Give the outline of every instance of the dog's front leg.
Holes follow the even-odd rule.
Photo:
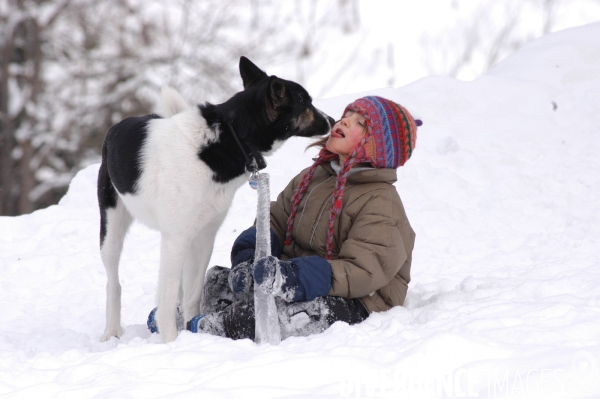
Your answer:
[[[186,323],[200,312],[200,303],[206,270],[211,257],[217,232],[223,221],[227,213],[224,212],[215,216],[197,235],[189,247],[187,254],[183,273],[182,288],[183,293],[182,300],[182,305],[184,317]]]
[[[205,242],[198,238],[195,239],[188,248],[183,271],[181,285],[181,306],[186,323],[200,313],[200,300],[205,272],[212,252],[214,237],[212,237],[213,241]]]
[[[156,318],[158,329],[164,343],[174,341],[177,337],[176,319],[177,309],[177,303],[182,272],[185,256],[189,242],[185,237],[178,236],[174,236],[163,234],[161,241],[161,253],[159,277],[158,298],[158,306]]]

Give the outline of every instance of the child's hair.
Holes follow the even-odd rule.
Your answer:
[[[326,246],[327,250],[326,259],[333,259],[333,232],[335,217],[341,213],[343,195],[347,177],[352,166],[358,163],[368,163],[374,168],[397,168],[403,165],[411,156],[416,143],[417,126],[423,125],[420,120],[415,120],[405,108],[398,104],[384,98],[373,96],[368,96],[357,100],[346,107],[343,116],[349,111],[357,112],[365,117],[367,131],[365,135],[345,160],[338,175],[330,209]],[[329,135],[310,144],[308,148],[313,147],[321,147],[318,157],[303,177],[294,194],[291,201],[291,210],[288,222],[285,245],[290,245],[294,221],[298,207],[318,166],[324,162],[330,161],[338,158],[336,154],[332,153],[325,148]]]
[[[329,139],[330,135],[326,135],[326,136],[321,137],[316,140],[312,142],[307,146],[305,150],[307,150],[313,147],[317,147],[317,148],[321,149],[326,147],[326,144]]]

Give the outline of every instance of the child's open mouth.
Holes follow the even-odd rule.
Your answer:
[[[341,129],[338,128],[338,129],[333,130],[331,134],[332,134],[333,137],[340,138],[344,138],[345,136]]]

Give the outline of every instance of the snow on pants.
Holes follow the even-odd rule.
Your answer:
[[[253,292],[237,295],[232,292],[228,283],[229,268],[218,266],[214,266],[208,270],[203,288],[201,304],[201,314],[207,315],[199,321],[198,330],[215,335],[236,339],[248,338],[254,340],[255,334],[254,299]],[[349,324],[356,324],[368,318],[368,312],[362,302],[358,299],[349,299],[332,296],[319,297],[312,301],[288,303],[278,298],[276,300],[282,339],[292,336],[306,336],[324,331],[336,321],[343,321]]]

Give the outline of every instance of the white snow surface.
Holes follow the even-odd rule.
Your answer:
[[[157,232],[135,224],[126,241],[120,268],[125,336],[100,343],[105,321],[105,274],[98,251],[99,214],[95,195],[98,164],[79,171],[60,204],[19,217],[0,217],[0,396],[4,398],[234,398],[441,397],[600,398],[600,22],[552,34],[530,43],[484,76],[468,83],[443,77],[429,77],[397,89],[382,89],[315,102],[324,111],[337,118],[347,103],[364,94],[375,94],[397,100],[423,121],[411,161],[398,170],[397,187],[417,237],[406,306],[374,314],[358,326],[337,323],[322,334],[285,340],[277,346],[257,345],[249,340],[237,341],[184,331],[173,343],[163,344],[145,328],[146,316],[155,305],[160,238]],[[236,236],[251,224],[256,214],[256,192],[246,185],[238,191],[217,239],[210,265],[229,265],[229,250]],[[308,140],[294,138],[268,159],[273,199],[299,171],[310,164],[315,151],[302,152]]]

